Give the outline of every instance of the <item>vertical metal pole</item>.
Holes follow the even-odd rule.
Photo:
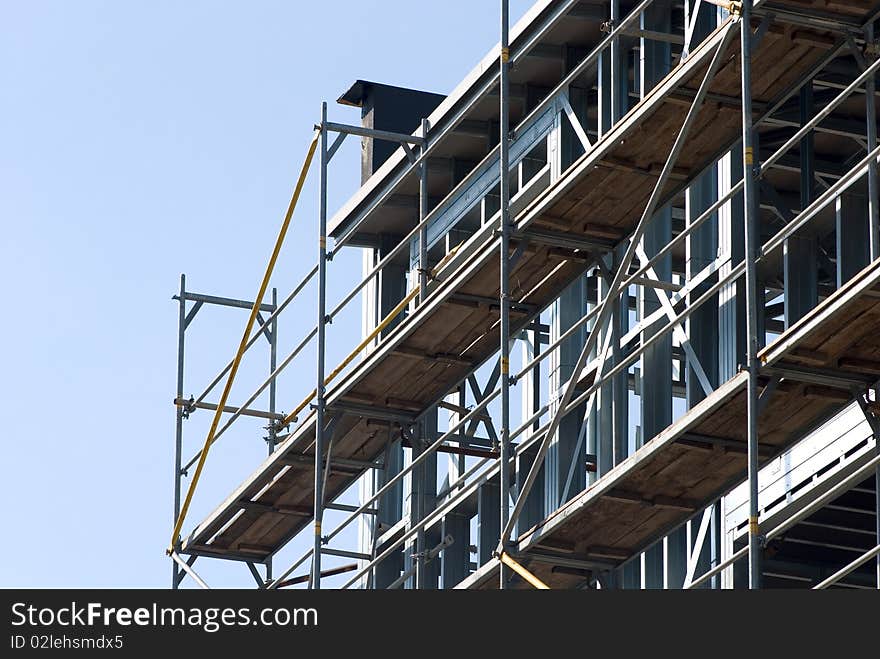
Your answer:
[[[427,227],[423,226],[419,232],[419,304],[425,301],[428,279],[427,246]],[[424,220],[428,213],[428,165],[427,158],[424,158],[420,166],[419,209],[419,218],[420,222]],[[423,118],[421,122],[421,136],[425,140],[421,146],[423,155],[427,150],[428,120]]]
[[[872,261],[880,257],[880,182],[878,182],[878,168],[876,160],[872,160],[868,169],[868,200],[870,256]],[[866,81],[867,146],[869,153],[877,146],[876,107],[876,77],[872,75]],[[866,41],[868,46],[866,55],[869,65],[876,59],[873,53],[875,34],[875,30],[873,21],[866,26]],[[877,477],[880,478],[880,470]]]
[[[612,397],[613,412],[612,453],[609,463],[612,468],[625,458],[629,450],[629,391],[628,372],[624,372],[612,379],[614,393]],[[622,358],[620,343],[621,338],[628,328],[629,324],[629,290],[623,290],[618,299],[609,301],[614,305],[611,313],[612,323],[612,364],[619,364]],[[613,251],[612,264],[613,271],[616,271],[622,259],[626,249],[626,245],[621,245]]]
[[[620,68],[620,56],[621,58],[619,38],[615,37],[612,41],[611,46],[610,71],[610,81],[611,85],[610,98],[611,116],[609,130],[614,126],[619,119],[621,115],[619,88]],[[612,31],[619,24],[620,18],[620,0],[612,0],[610,13],[611,27]]]
[[[270,374],[274,372],[277,366],[277,317],[272,320],[269,328],[270,332]],[[268,427],[268,453],[271,455],[274,451],[275,444],[277,436],[277,432],[274,419],[270,419]],[[269,384],[269,410],[270,414],[274,414],[276,410],[276,380],[274,377]],[[277,306],[277,288],[273,287],[271,293],[271,300],[273,307],[273,313]]]
[[[321,112],[319,199],[319,223],[318,294],[316,404],[314,483],[314,542],[311,581],[311,588],[320,589],[322,534],[321,529],[323,506],[323,467],[325,403],[324,399],[325,389],[324,385],[325,375],[326,282],[327,169],[327,103],[322,101]]]
[[[509,244],[510,240],[509,175],[509,0],[501,0],[500,105],[500,194],[501,216],[500,273],[500,328],[501,372],[500,485],[500,527],[504,534],[501,539],[502,550],[507,544],[506,529],[509,518],[509,443],[510,397],[509,363],[510,349],[509,296]],[[500,589],[505,589],[509,574],[507,567],[502,563],[500,567]]]
[[[414,519],[420,521],[426,514],[425,497],[429,470],[426,464],[412,472],[412,483],[411,504],[414,514]],[[426,536],[424,528],[418,531],[415,543],[414,576],[410,583],[417,589],[423,589],[427,585],[426,562]],[[419,232],[418,282],[419,289],[419,304],[423,303],[427,294],[429,268],[428,264],[427,227],[423,226]],[[419,169],[419,221],[424,220],[428,213],[428,163],[425,157]],[[414,427],[414,432],[418,432],[423,443],[430,444],[434,439],[426,430],[434,426],[423,419]],[[423,118],[420,125],[421,135],[425,140],[421,147],[422,155],[427,151],[428,120]],[[417,457],[417,451],[414,444],[412,451],[413,460]]]
[[[749,518],[749,589],[759,589],[761,584],[761,551],[758,520],[758,477],[757,426],[758,409],[757,380],[758,371],[757,356],[758,345],[757,310],[756,249],[758,237],[758,219],[755,212],[755,170],[751,83],[751,21],[752,0],[744,0],[742,4],[741,27],[742,70],[743,144],[744,189],[743,201],[744,205],[746,280],[746,317],[748,341],[747,346],[748,392],[748,450]]]
[[[412,485],[411,500],[411,505],[414,510],[414,519],[417,523],[424,518],[425,510],[424,511],[425,478],[427,470],[424,464],[412,472],[411,481]],[[416,533],[414,564],[414,576],[411,582],[414,589],[423,589],[425,584],[425,561],[426,542],[424,526]],[[418,433],[420,444],[424,446],[432,442],[433,438],[429,439],[425,431],[428,424],[423,420],[418,422],[413,429],[413,433]],[[412,458],[414,459],[422,453],[414,445],[412,449]]]
[[[183,397],[184,373],[184,365],[186,302],[185,295],[186,291],[185,274],[180,275],[179,305],[178,348],[177,361],[177,380],[176,399],[180,401]],[[174,482],[174,515],[172,523],[176,523],[180,513],[181,497],[182,435],[183,431],[184,407],[176,404],[175,453]],[[178,576],[179,572],[177,564],[172,560],[172,590],[178,589]]]
[[[876,160],[872,159],[868,169],[868,206],[869,228],[869,250],[871,263],[880,258],[880,207],[880,185],[878,185],[878,169]],[[867,146],[869,152],[873,150],[877,144],[876,113],[876,77],[872,74],[866,82]],[[867,47],[866,58],[870,64],[875,60],[874,51],[875,29],[873,20],[866,25],[865,35]],[[878,468],[875,475],[876,507],[876,537],[880,545],[880,468]],[[876,576],[877,588],[880,589],[880,554],[876,560]],[[880,456],[880,438],[878,438],[877,451]]]
[[[275,372],[277,365],[277,317],[272,320],[270,327],[270,374]],[[274,451],[277,435],[276,422],[273,417],[269,422],[268,427],[268,454],[271,455]],[[276,410],[276,379],[273,378],[269,387],[269,410],[270,414],[274,414]],[[272,562],[271,558],[266,561],[266,579],[267,583],[272,580]],[[273,287],[271,293],[271,302],[273,306],[273,314],[277,307],[277,288]]]

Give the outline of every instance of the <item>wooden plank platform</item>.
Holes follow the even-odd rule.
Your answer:
[[[863,269],[832,296],[818,306],[778,337],[776,341],[759,353],[762,366],[784,370],[793,369],[821,373],[828,372],[840,375],[880,379],[880,291],[880,259]]]
[[[481,227],[440,272],[425,302],[395,328],[371,354],[328,390],[328,404],[339,411],[349,405],[396,411],[412,417],[429,407],[468,373],[495,353],[498,345],[498,310],[492,305],[454,300],[454,293],[497,299],[499,290],[497,220]],[[634,228],[704,73],[721,37],[722,26],[635,107],[623,120],[542,195],[517,215],[517,229],[563,230],[594,242],[608,241],[609,234],[623,237]],[[182,551],[253,561],[265,560],[309,523],[313,493],[312,467],[302,459],[314,455],[314,418],[310,415],[242,485],[183,541]],[[819,30],[783,26],[764,35],[753,57],[754,96],[757,103],[771,102],[825,55],[832,36]],[[532,243],[512,271],[513,300],[534,309],[543,309],[586,268],[597,254]],[[706,100],[668,189],[698,174],[707,158],[735,140],[739,130],[739,110],[724,100]],[[382,454],[389,437],[388,422],[379,422],[383,414],[343,414],[334,434],[333,457],[372,461]],[[710,91],[715,99],[739,96],[739,38],[734,36]],[[356,470],[331,471],[326,493],[330,501],[359,477]],[[530,313],[512,316],[513,331],[530,322]]]

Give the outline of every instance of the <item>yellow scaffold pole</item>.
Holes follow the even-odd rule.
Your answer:
[[[412,291],[403,298],[386,316],[338,366],[325,378],[324,385],[328,384],[352,362],[359,354],[367,346],[413,301],[420,292],[420,287],[414,287]],[[278,425],[282,427],[295,420],[298,415],[316,396],[317,390],[313,389],[292,412],[287,415]],[[457,246],[443,258],[432,271],[431,276],[435,275],[457,252]]]
[[[414,288],[340,364],[323,380],[325,385],[329,383],[371,342],[386,328],[401,311],[406,308],[419,292],[419,288]],[[279,426],[283,427],[296,419],[299,414],[316,396],[317,390],[313,389],[292,412],[279,422]]]
[[[173,530],[167,553],[171,555],[179,538],[182,526],[205,463],[208,452],[213,440],[248,340],[287,232],[317,146],[321,130],[317,128],[311,142],[284,219],[257,295],[254,302],[236,354],[231,366],[224,389],[216,410],[191,482]]]
[[[516,561],[510,555],[503,551],[498,557],[500,561],[509,567],[532,586],[537,589],[541,590],[546,589],[551,589],[546,584]]]

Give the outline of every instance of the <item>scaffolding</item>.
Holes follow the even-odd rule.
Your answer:
[[[511,31],[503,0],[499,46],[436,108],[393,129],[331,122],[323,102],[315,137],[269,268],[255,300],[243,301],[192,293],[181,276],[176,405],[173,588],[187,576],[207,588],[193,567],[199,557],[245,562],[259,587],[273,589],[340,576],[342,588],[567,588],[800,586],[880,588],[880,226],[876,108],[880,4],[871,0],[642,0],[540,0]],[[208,449],[242,416],[268,421],[269,456],[225,501],[186,535],[179,534]],[[186,328],[205,303],[248,309],[251,317],[235,357],[197,397],[183,393]],[[318,260],[283,301],[263,302],[272,268],[315,149],[319,175]],[[328,167],[347,135],[392,147],[351,199],[329,218],[327,196]],[[240,406],[225,405],[238,362],[262,335],[270,344],[270,375]],[[315,326],[278,362],[277,321],[311,282],[317,286]],[[363,306],[363,338],[334,369],[327,371],[328,325],[356,300]],[[315,381],[289,398],[301,401],[289,415],[276,412],[276,378],[312,344],[317,356]],[[364,275],[332,308],[326,296],[332,258],[344,248],[365,250]],[[200,408],[215,412],[204,448],[187,460],[183,452],[184,421]],[[311,547],[275,577],[272,558],[297,535],[312,530]],[[358,547],[339,547],[342,532],[358,526]],[[225,376],[227,385],[217,405],[206,400]],[[182,505],[183,480],[195,464],[196,473]],[[269,410],[251,407],[268,388]],[[522,401],[516,426],[513,395],[518,390]],[[339,501],[359,487],[357,505]],[[323,524],[331,513],[342,520],[328,531]],[[450,456],[446,470],[438,470],[438,454]],[[445,430],[437,410],[449,412]]]

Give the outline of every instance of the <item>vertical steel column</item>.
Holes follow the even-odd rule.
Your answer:
[[[711,300],[693,313],[687,321],[686,330],[694,352],[713,388],[718,386],[719,342],[718,304],[719,296],[714,295]],[[708,221],[690,235],[686,244],[686,256],[685,277],[689,280],[717,259],[719,243],[718,234],[718,213],[714,213]],[[692,182],[686,192],[685,215],[688,226],[718,199],[718,166],[714,163],[711,168]],[[685,4],[690,13],[691,48],[701,43],[719,25],[717,7],[690,0]],[[687,409],[690,409],[704,399],[705,395],[692,365],[681,364],[686,368],[686,389]],[[700,297],[711,285],[707,283],[696,288],[689,296],[689,302]]]
[[[868,169],[868,199],[869,241],[870,263],[880,258],[880,205],[880,185],[878,185],[878,169],[876,160],[872,159]],[[867,148],[869,152],[876,148],[877,142],[876,113],[876,75],[871,75],[866,82]],[[874,62],[875,34],[874,22],[870,21],[865,29],[866,49],[866,58],[869,65]],[[875,473],[876,515],[876,538],[880,545],[880,467]],[[876,574],[877,588],[880,589],[880,555],[876,560]],[[880,438],[878,438],[877,451],[880,456]]]
[[[743,0],[741,22],[743,135],[744,205],[746,281],[747,360],[748,374],[748,449],[749,517],[749,589],[759,589],[761,584],[761,550],[758,519],[758,447],[757,426],[758,408],[757,379],[758,373],[757,352],[758,348],[756,270],[756,248],[758,236],[758,218],[756,214],[756,192],[751,83],[751,45],[752,35],[750,22],[753,0]]]
[[[498,540],[501,536],[502,528],[499,517],[496,513],[500,509],[499,478],[495,477],[482,485],[477,489],[477,555],[478,565],[481,566],[493,559],[493,551],[497,549]]]
[[[627,369],[613,378],[613,422],[611,463],[612,467],[620,463],[629,453],[630,430],[629,413],[629,374]],[[626,333],[630,327],[629,306],[629,290],[623,290],[620,295],[620,299],[611,301],[614,305],[611,313],[612,323],[612,364],[619,364],[623,356],[620,346],[621,339]],[[626,250],[626,245],[622,243],[613,252],[613,272],[617,271],[624,258]]]
[[[784,242],[784,306],[785,328],[790,327],[813,309],[818,303],[818,243],[816,237],[801,235],[793,235]],[[811,130],[800,142],[800,208],[805,209],[814,201],[816,185],[815,176],[815,133]],[[807,124],[815,115],[813,84],[811,79],[802,88],[799,95],[800,126]]]
[[[441,537],[451,536],[453,540],[452,545],[444,547],[441,557],[440,578],[441,588],[451,589],[469,575],[470,557],[470,514],[457,511],[446,514],[443,518],[441,529]],[[453,482],[466,471],[465,456],[448,454],[448,471],[447,482]],[[447,399],[462,409],[467,405],[465,390],[466,382],[462,381]],[[450,427],[454,426],[465,414],[461,411],[450,411],[448,421]],[[468,439],[465,426],[462,426],[457,436],[460,446],[466,446]]]
[[[178,341],[177,370],[177,379],[176,398],[179,400],[183,398],[184,375],[184,358],[186,319],[185,274],[180,275]],[[181,494],[182,439],[184,407],[176,404],[174,488],[174,516],[171,524],[175,524],[180,514]],[[179,571],[176,563],[172,560],[172,589],[178,589],[178,577]]]
[[[598,391],[597,422],[595,428],[591,426],[589,430],[595,430],[595,436],[591,446],[587,447],[587,453],[596,455],[596,472],[587,476],[587,484],[591,484],[598,478],[606,474],[614,465],[614,445],[615,409],[614,404],[615,388],[613,379]],[[596,306],[600,305],[600,300],[609,293],[608,287],[611,282],[611,274],[614,267],[613,252],[602,257],[608,269],[599,270],[595,275]],[[612,343],[615,337],[615,323],[619,322],[618,313],[619,305],[612,301],[614,309],[603,329],[605,333],[612,333]],[[613,360],[614,349],[606,362],[605,368],[612,367],[618,363]],[[588,312],[593,310],[594,306],[587,304]],[[603,336],[596,345],[604,344]]]
[[[719,295],[719,382],[725,382],[736,375],[739,365],[745,363],[746,347],[745,304],[744,280],[740,278],[721,288]],[[719,210],[719,235],[720,255],[729,261],[719,269],[719,276],[724,277],[744,260],[745,247],[743,214],[744,206],[742,193],[738,193]],[[720,161],[719,194],[725,195],[741,181],[744,170],[742,160],[743,148],[739,143]]]
[[[640,371],[637,387],[641,414],[640,434],[635,437],[635,449],[640,448],[673,422],[672,355],[672,333],[668,334],[644,351],[639,361]],[[670,44],[642,36],[639,45],[640,58],[639,87],[640,98],[644,99],[672,71],[672,52]],[[643,553],[640,560],[642,589],[663,589],[668,566],[666,540],[656,542]],[[672,209],[668,206],[655,212],[646,225],[641,239],[644,250],[650,259],[672,240]],[[672,3],[668,0],[655,0],[654,4],[642,13],[640,25],[644,30],[668,34],[672,32]],[[637,289],[638,311],[641,320],[662,307],[653,289],[644,286]],[[673,282],[673,270],[671,254],[666,254],[653,268],[661,281]],[[640,337],[643,342],[655,336],[665,322],[661,320],[644,329]]]
[[[502,549],[508,544],[506,529],[509,518],[509,464],[510,387],[509,370],[510,343],[509,298],[509,244],[510,240],[509,175],[509,0],[501,0],[500,104],[499,133],[500,145],[500,195],[501,215],[500,274],[500,316],[501,390],[500,467],[500,529],[505,530],[501,542]],[[502,563],[499,567],[501,589],[505,589],[508,578],[508,568]]]
[[[429,267],[427,261],[427,227],[423,226],[419,232],[419,304],[423,303],[426,295]],[[427,186],[428,166],[428,161],[425,157],[420,165],[419,210],[419,221],[422,222],[428,214],[428,190]],[[421,135],[424,141],[421,147],[422,155],[427,152],[428,120],[423,118],[421,122]]]
[[[572,462],[576,465],[568,492],[569,499],[586,487],[586,442],[579,443],[579,437],[588,407],[584,402],[561,418],[557,429],[551,438],[543,464],[544,486],[544,510],[549,514],[563,504],[567,478]],[[595,321],[590,321],[557,346],[554,350],[549,365],[549,375],[551,415],[559,409],[558,396],[574,373],[578,358],[589,334],[588,327],[595,328]],[[565,289],[551,307],[550,324],[550,334],[551,342],[555,341],[580,320],[587,313],[588,281],[587,276],[580,276]],[[593,358],[602,344],[598,343],[590,352],[589,358]]]
[[[401,480],[375,502],[378,511],[373,524],[371,545],[367,552],[377,556],[385,548],[377,542],[379,536],[402,519],[403,511],[403,480]],[[369,496],[396,476],[403,469],[403,451],[400,439],[392,439],[392,426],[389,425],[382,470],[376,473],[376,477],[369,490]],[[403,550],[397,551],[376,566],[372,572],[372,581],[374,589],[383,589],[398,579],[404,567]]]
[[[520,381],[522,398],[522,419],[530,418],[541,408],[541,364],[537,363]],[[544,469],[536,479],[535,485],[529,495],[516,529],[528,529],[544,518]],[[531,334],[531,343],[527,340],[522,343],[522,357],[525,364],[539,357],[541,349],[540,315],[535,320],[535,329],[526,331]],[[537,447],[532,447],[520,454],[516,464],[514,488],[517,492],[522,484],[522,480],[529,471],[537,453]],[[537,431],[541,424],[537,418],[532,425],[532,432]]]
[[[628,451],[628,399],[629,395],[628,372],[613,377],[611,386],[603,389],[600,398],[602,408],[602,436],[600,440],[598,476],[604,474],[607,469],[617,464]],[[599,76],[599,111],[598,132],[600,137],[609,132],[625,112],[628,93],[628,65],[621,58],[619,38],[613,38],[609,49],[600,55]],[[621,360],[620,338],[629,326],[629,291],[624,291],[618,300],[613,301],[610,323],[612,335],[612,354],[608,366],[616,365]],[[611,29],[620,23],[620,0],[611,0]],[[612,271],[616,270],[618,262],[627,248],[623,245],[615,250],[609,264]],[[599,294],[603,292],[601,276],[598,287]],[[609,410],[611,415],[611,424],[606,426]]]
[[[621,108],[621,99],[618,94],[619,89],[621,56],[619,38],[615,37],[611,42],[610,73],[611,90],[610,93],[610,106],[611,112],[609,128],[613,128],[622,115]],[[610,12],[611,27],[612,31],[619,24],[620,18],[620,0],[612,0]]]
[[[862,190],[851,189],[836,198],[835,209],[836,237],[836,278],[837,288],[841,287],[871,262],[870,253],[868,199]]]
[[[311,584],[311,588],[320,590],[321,556],[322,537],[321,528],[323,508],[323,457],[324,443],[325,389],[324,385],[325,373],[326,281],[326,265],[327,261],[326,244],[327,200],[327,103],[322,101],[321,110],[320,159],[319,178],[319,219],[318,292],[316,403],[314,477],[314,539]]]
[[[416,526],[427,514],[433,510],[436,504],[437,457],[435,452],[422,463],[411,470],[408,481],[409,487],[406,506],[407,530]],[[407,588],[414,589],[436,589],[436,578],[432,579],[436,574],[437,562],[426,566],[426,551],[437,543],[430,544],[436,530],[426,531],[425,527],[420,527],[415,536],[406,543],[404,555],[404,569],[409,575],[405,582]],[[410,444],[410,462],[420,457],[426,447],[438,437],[438,419],[437,408],[433,407],[413,426]]]
[[[880,257],[880,181],[878,181],[878,168],[876,160],[872,160],[868,169],[868,200],[870,256],[872,261]],[[876,106],[876,77],[872,75],[866,80],[867,148],[869,152],[877,146]],[[869,65],[876,61],[873,53],[875,36],[875,28],[872,20],[866,27],[865,36],[868,47],[866,57]],[[878,479],[880,479],[880,471],[878,471]],[[878,558],[878,566],[880,566],[880,558]]]
[[[426,536],[424,526],[417,531],[414,542],[409,545],[405,557],[404,568],[412,570],[412,575],[408,580],[411,588],[422,589],[425,581],[425,573],[424,554],[426,547]],[[412,470],[410,478],[410,489],[409,516],[410,524],[415,525],[423,519],[424,513],[425,465],[422,465]],[[411,456],[413,460],[423,452],[417,447],[424,446],[434,440],[427,437],[427,424],[423,419],[414,426],[413,433],[418,441],[412,441]]]

